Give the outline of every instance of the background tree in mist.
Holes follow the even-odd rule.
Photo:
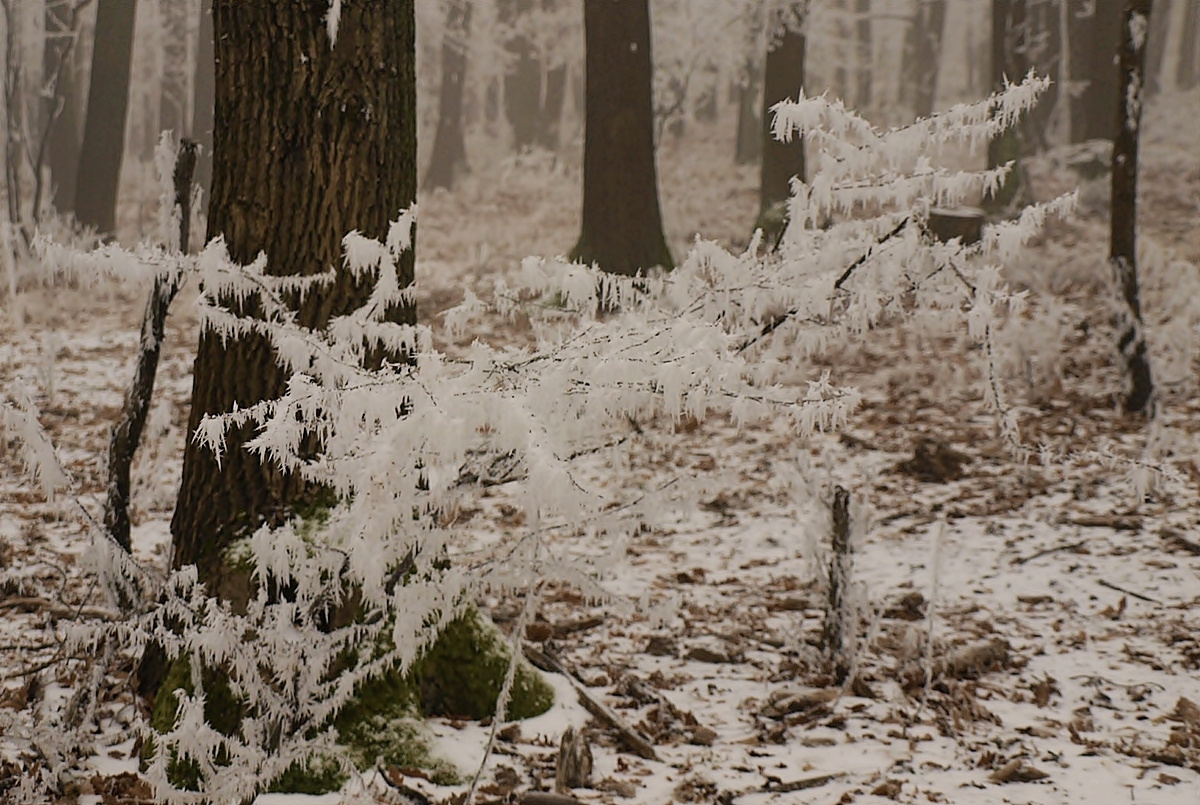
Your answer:
[[[116,206],[123,153],[137,0],[98,0],[95,33],[87,107],[80,157],[74,208],[79,222],[104,234],[112,234],[116,227]]]
[[[428,170],[425,176],[425,187],[429,189],[452,188],[457,173],[468,166],[464,136],[463,99],[471,9],[471,0],[449,0],[447,5],[445,31],[443,35],[441,62],[442,73],[438,109],[438,121]]]
[[[790,183],[793,178],[805,179],[805,156],[803,136],[796,136],[784,141],[774,137],[772,108],[781,101],[797,99],[804,85],[806,40],[803,27],[807,13],[808,2],[789,2],[774,11],[767,19],[768,32],[765,74],[761,116],[761,158],[759,210],[755,228],[762,229],[770,241],[777,242],[786,222],[786,203],[791,194]]]
[[[670,267],[673,263],[664,236],[657,189],[652,96],[653,84],[648,0],[589,0],[584,6],[586,61],[586,98],[582,220],[580,236],[570,255],[573,260],[595,264],[612,273],[629,275],[658,266]]]

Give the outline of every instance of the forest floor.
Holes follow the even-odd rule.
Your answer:
[[[698,509],[660,512],[602,577],[614,600],[591,603],[569,588],[549,588],[525,637],[561,662],[587,696],[607,705],[653,744],[657,760],[640,757],[608,725],[591,717],[565,676],[553,675],[560,702],[547,714],[503,731],[480,800],[552,788],[561,732],[582,727],[595,758],[591,786],[571,793],[584,802],[773,802],[1134,803],[1192,805],[1200,785],[1200,411],[1193,342],[1177,332],[1155,349],[1174,370],[1156,427],[1119,415],[1111,348],[1097,342],[1106,308],[1094,298],[1105,266],[1105,211],[1085,206],[1035,246],[1021,281],[1047,297],[1034,304],[1067,340],[1051,355],[1029,346],[1031,369],[1009,389],[1034,460],[1018,462],[998,439],[968,355],[956,343],[930,343],[901,328],[879,332],[869,345],[825,359],[839,381],[860,386],[867,400],[845,433],[798,441],[779,423],[737,427],[726,421],[643,423],[645,437],[619,463],[598,455],[588,469],[592,481],[627,496],[683,478],[701,480],[709,490]],[[20,471],[13,448],[0,447],[0,708],[61,707],[87,663],[54,665],[65,623],[93,612],[78,502],[95,518],[102,498],[107,435],[128,380],[145,289],[103,286],[89,289],[31,288],[6,301],[0,329],[0,385],[31,397],[74,480],[73,494],[46,503]],[[525,159],[478,166],[457,191],[421,198],[418,270],[421,314],[431,321],[469,286],[481,295],[527,255],[569,251],[578,223],[578,172],[571,160]],[[175,302],[148,428],[134,471],[134,552],[149,566],[163,569],[186,422],[197,321],[193,291]],[[659,176],[669,240],[680,258],[697,231],[727,244],[744,243],[756,206],[754,170],[728,165],[733,143],[699,127],[662,147]],[[1200,267],[1200,156],[1181,116],[1150,108],[1143,163],[1142,234],[1183,261],[1152,260],[1146,306],[1172,299],[1172,270]],[[850,598],[856,609],[851,685],[838,685],[819,649],[824,615],[830,489],[850,490],[857,532]],[[129,729],[138,709],[118,668],[93,777],[67,802],[143,802]],[[465,544],[523,526],[502,485],[460,513]],[[430,723],[442,753],[471,775],[483,754],[486,726],[443,718]],[[441,802],[464,789],[436,787],[411,770],[392,769],[386,776]],[[498,340],[527,339],[527,327],[497,319],[469,337]],[[400,801],[381,775],[374,775],[352,801]],[[605,547],[571,533],[552,542],[563,554],[592,555]],[[511,627],[519,601],[485,601],[500,626]],[[1063,173],[1043,166],[1035,171],[1039,195],[1061,188]],[[339,802],[339,796],[264,795],[259,802]],[[1200,105],[1196,94],[1169,107]]]

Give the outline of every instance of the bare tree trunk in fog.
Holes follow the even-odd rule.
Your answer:
[[[872,94],[873,50],[871,0],[856,0],[855,7],[856,22],[855,26],[856,38],[856,81],[855,104],[859,111],[864,113],[871,103]]]
[[[589,0],[584,5],[586,97],[582,224],[580,237],[571,254],[571,259],[594,264],[614,274],[634,275],[645,269],[673,264],[663,233],[657,187],[653,129],[651,40],[648,0]]]
[[[187,69],[188,5],[177,0],[159,0],[160,19],[162,24],[162,59],[163,71],[160,96],[158,131],[168,130],[173,132],[176,143],[189,132],[188,119],[188,82]]]
[[[1046,150],[1050,146],[1049,130],[1060,100],[1066,102],[1060,86],[1063,44],[1059,2],[1033,2],[1027,9],[1026,61],[1029,66],[1042,76],[1055,76],[1055,80],[1039,98],[1036,104],[1027,114],[1021,124],[1026,149],[1038,152]]]
[[[1006,84],[1021,80],[1027,71],[1027,54],[1026,0],[992,0],[992,91],[1002,90]],[[1021,142],[1018,125],[1012,125],[991,139],[988,148],[988,168],[996,168],[1010,162],[1014,163],[1004,182],[986,202],[986,206],[997,212],[1007,211],[1016,204],[1022,191],[1020,170]]]
[[[1114,135],[1110,100],[1117,90],[1118,74],[1115,58],[1120,40],[1123,15],[1122,4],[1114,0],[1067,0],[1070,13],[1071,80],[1082,85],[1081,91],[1072,97],[1072,141],[1079,142],[1094,139],[1111,139]]]
[[[946,0],[923,0],[917,3],[916,12],[906,34],[900,91],[902,104],[910,104],[916,118],[928,117],[933,112],[936,93],[942,40],[944,31],[947,4]]]
[[[467,46],[471,9],[470,0],[452,0],[448,3],[446,26],[442,46],[442,72],[438,122],[429,167],[425,179],[427,189],[452,188],[458,172],[466,168],[466,154],[463,126],[463,84],[467,63]]]
[[[102,234],[113,234],[116,226],[115,216],[129,92],[132,49],[137,0],[99,0],[98,5],[87,112],[81,149],[75,201],[76,215],[81,224],[93,227]]]
[[[515,67],[504,79],[505,113],[513,132],[514,146],[519,152],[536,146],[549,150],[557,150],[559,143],[559,124],[566,93],[566,67],[560,64],[547,70],[528,35],[521,31],[522,17],[535,11],[535,0],[501,0],[499,7],[500,20],[518,31],[506,44],[505,48],[515,59]],[[542,11],[554,11],[555,0],[539,0]]]
[[[1198,62],[1198,46],[1200,46],[1200,0],[1183,0],[1186,4],[1183,21],[1177,70],[1177,87],[1182,90],[1188,90],[1195,86],[1200,69]]]
[[[762,155],[762,122],[760,114],[762,91],[762,64],[755,56],[747,57],[737,92],[738,113],[735,158],[736,164],[748,164],[759,160]]]
[[[1145,26],[1152,16],[1152,0],[1126,0],[1123,16],[1124,22],[1119,50],[1119,90],[1111,100],[1116,100],[1115,134],[1112,161],[1110,258],[1128,308],[1127,319],[1119,341],[1129,388],[1124,404],[1126,413],[1141,413],[1151,409],[1154,389],[1142,322],[1136,259],[1138,149],[1142,110],[1146,48]]]
[[[47,199],[61,214],[73,212],[81,135],[78,94],[79,78],[75,54],[79,22],[74,3],[66,0],[48,0],[45,9],[45,44],[43,54],[43,84],[49,91],[45,99],[42,129],[46,154],[45,163],[49,170],[49,183]]]
[[[785,23],[782,31],[772,32],[768,39],[761,121],[762,151],[760,182],[760,211],[754,228],[763,230],[764,236],[771,242],[777,244],[786,225],[786,203],[790,196],[790,182],[793,177],[806,178],[804,142],[802,137],[794,137],[787,143],[776,140],[772,133],[773,119],[771,108],[780,101],[797,98],[804,83],[805,56],[806,42],[804,33]]]
[[[202,0],[200,14],[194,81],[191,137],[199,146],[194,182],[201,187],[203,192],[202,198],[206,204],[211,189],[213,157],[213,133],[215,78],[215,63],[212,0]],[[203,241],[205,232],[197,232],[197,239]]]
[[[1162,7],[1152,15],[1146,54],[1146,95],[1147,99],[1159,93],[1162,89],[1163,67],[1168,40],[1170,16],[1171,9],[1169,5]]]

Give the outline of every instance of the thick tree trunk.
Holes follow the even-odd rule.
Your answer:
[[[1070,13],[1071,80],[1081,85],[1080,92],[1072,97],[1072,141],[1079,142],[1094,139],[1112,139],[1114,134],[1110,100],[1117,92],[1118,74],[1115,58],[1121,36],[1122,4],[1116,0],[1067,0]]]
[[[648,0],[589,0],[584,6],[586,53],[586,99],[582,221],[581,235],[571,254],[573,260],[597,264],[608,272],[629,275],[657,266],[671,267],[672,263],[663,232],[658,196],[653,136],[652,69]]]
[[[1119,346],[1124,360],[1129,389],[1123,405],[1127,413],[1142,413],[1150,409],[1154,389],[1142,322],[1136,256],[1138,152],[1142,108],[1147,37],[1145,33],[1151,16],[1152,0],[1126,0],[1119,52],[1119,90],[1111,100],[1116,100],[1115,138],[1112,159],[1110,258],[1128,308],[1128,319],[1120,337]]]
[[[98,4],[87,111],[80,157],[75,200],[75,213],[81,224],[94,227],[102,234],[112,234],[116,227],[116,207],[124,141],[136,7],[136,0],[99,0]]]
[[[1023,78],[1028,68],[1027,47],[1026,0],[992,0],[992,88],[994,92],[1003,89],[1006,82],[1016,82]],[[997,168],[1009,162],[1014,163],[1004,182],[985,204],[994,211],[1003,211],[1016,204],[1022,191],[1019,165],[1021,146],[1018,125],[1013,125],[991,139],[988,149],[988,168]]]
[[[194,80],[191,137],[199,145],[195,182],[203,191],[202,200],[210,199],[212,176],[212,158],[215,66],[212,0],[202,0],[201,5]],[[205,233],[199,231],[196,236],[203,238]]]
[[[934,110],[941,49],[947,4],[946,0],[924,0],[916,5],[916,12],[908,29],[906,37],[901,84],[901,102],[911,105],[915,118],[929,117]]]
[[[343,235],[355,229],[373,238],[385,239],[391,219],[415,200],[416,117],[413,0],[377,0],[343,5],[336,47],[326,33],[326,2],[213,0],[216,50],[213,188],[208,217],[210,234],[225,236],[231,258],[246,265],[263,252],[274,275],[310,275],[341,264]],[[245,449],[246,428],[228,433],[221,463],[191,438],[203,417],[275,397],[283,391],[286,379],[265,339],[250,336],[224,343],[219,335],[204,332],[199,341],[180,493],[172,525],[174,568],[193,563],[212,592],[223,593],[222,561],[225,548],[263,524],[277,524],[303,506],[328,500],[328,494],[263,463]],[[370,287],[343,274],[333,288],[303,297],[297,320],[316,329],[363,303]],[[402,280],[413,279],[412,251],[399,268]],[[393,320],[415,322],[414,308],[393,311]]]
[[[762,155],[760,181],[760,207],[756,228],[761,228],[766,236],[777,242],[784,228],[786,216],[783,207],[791,195],[790,184],[793,177],[806,178],[804,144],[803,137],[794,137],[788,142],[781,142],[773,136],[773,106],[783,100],[798,98],[805,79],[805,37],[804,32],[787,27],[770,38],[766,60],[762,114]]]
[[[44,85],[52,78],[52,91],[46,101],[42,128],[46,149],[45,163],[49,170],[49,186],[46,199],[62,214],[73,212],[81,137],[78,94],[79,78],[75,55],[78,32],[78,15],[69,3],[51,1],[46,3],[45,20],[46,38],[43,56]]]
[[[446,29],[442,46],[442,71],[438,123],[425,184],[428,189],[452,188],[458,171],[466,169],[466,155],[463,120],[463,85],[467,62],[466,50],[471,10],[470,0],[450,0],[447,11]]]

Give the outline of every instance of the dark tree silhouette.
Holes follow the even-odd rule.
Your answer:
[[[246,264],[265,252],[270,273],[282,275],[314,274],[341,263],[343,236],[352,229],[382,240],[397,212],[414,202],[416,141],[414,0],[378,0],[343,5],[336,46],[331,46],[324,21],[326,2],[213,0],[216,50],[213,188],[208,217],[210,234],[224,236],[232,259]],[[191,438],[203,417],[278,396],[287,382],[265,338],[252,336],[226,342],[215,333],[203,333],[199,342],[180,493],[172,524],[174,568],[193,563],[212,591],[229,596],[223,565],[224,548],[261,525],[279,523],[301,507],[328,500],[328,493],[262,462],[242,446],[251,434],[244,428],[229,433],[221,462]],[[362,303],[371,288],[343,273],[333,287],[304,297],[298,308],[298,321],[316,329]],[[412,251],[399,268],[402,280],[412,280]],[[415,308],[394,311],[396,320],[414,322]]]
[[[1121,333],[1119,343],[1129,388],[1123,405],[1127,413],[1143,413],[1151,410],[1154,388],[1142,321],[1136,255],[1138,151],[1144,93],[1144,77],[1147,37],[1135,35],[1137,31],[1145,32],[1151,16],[1153,0],[1125,0],[1122,33],[1118,54],[1120,80],[1116,99],[1115,134],[1112,161],[1110,259],[1128,309],[1126,321]]]
[[[523,29],[538,9],[549,12],[555,10],[555,0],[500,0],[499,13],[501,21],[512,27],[515,33],[505,46],[513,61],[513,68],[504,78],[505,114],[512,128],[515,148],[520,151],[535,147],[556,151],[559,144],[559,124],[565,100],[566,84],[566,65],[554,65],[547,70],[530,37]]]
[[[1186,4],[1183,18],[1177,66],[1176,82],[1179,89],[1188,90],[1195,86],[1200,75],[1200,0],[1183,0]]]
[[[1075,142],[1097,139],[1112,139],[1114,135],[1110,100],[1116,91],[1118,79],[1116,55],[1121,33],[1123,14],[1122,4],[1116,0],[1067,0],[1071,30],[1069,35],[1071,79],[1081,85],[1078,94],[1072,94],[1071,111],[1071,139]]]
[[[466,154],[463,121],[463,85],[467,62],[466,50],[471,10],[470,0],[450,0],[447,7],[446,27],[442,45],[442,70],[438,122],[428,170],[425,177],[425,184],[428,189],[452,188],[457,173],[466,168]]]
[[[992,90],[1002,90],[1006,81],[1013,82],[1021,80],[1028,69],[1027,46],[1026,0],[992,0]],[[1022,193],[1020,165],[1021,140],[1018,126],[1011,126],[991,139],[988,149],[988,167],[995,168],[1010,162],[1014,163],[1004,182],[986,202],[986,206],[995,211],[1006,210],[1017,204]]]
[[[81,149],[74,207],[78,221],[105,234],[114,233],[119,179],[123,154],[136,7],[136,0],[99,0],[98,4],[87,110]]]
[[[806,178],[803,137],[794,137],[788,142],[777,141],[772,133],[773,119],[772,107],[785,99],[797,99],[804,83],[805,53],[805,35],[800,26],[803,20],[789,11],[782,19],[771,21],[771,34],[768,41],[761,120],[762,152],[760,180],[760,206],[755,228],[761,228],[770,241],[777,243],[786,225],[785,205],[790,196],[790,183],[793,177]]]
[[[52,82],[52,90],[45,99],[45,109],[42,119],[43,143],[39,146],[45,148],[44,164],[49,168],[50,186],[45,195],[60,213],[73,212],[81,139],[81,116],[79,112],[79,79],[76,56],[76,38],[78,34],[78,8],[70,2],[48,0],[45,9],[45,45],[43,53],[43,85]],[[35,202],[35,216],[39,204]]]
[[[663,232],[658,196],[653,135],[652,70],[648,0],[589,0],[584,6],[586,58],[586,95],[582,222],[580,237],[571,254],[573,260],[597,264],[608,272],[629,275],[658,266],[670,267],[672,262]]]

